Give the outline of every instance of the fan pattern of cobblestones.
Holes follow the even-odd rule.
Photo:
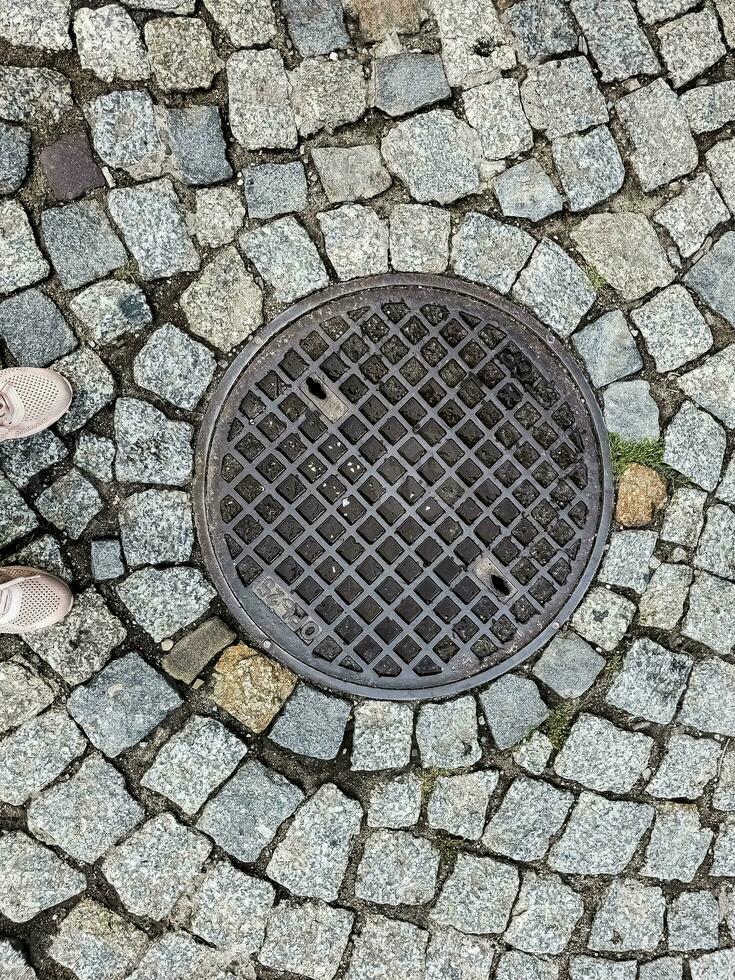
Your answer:
[[[0,0],[0,363],[54,366],[73,381],[77,397],[61,424],[29,441],[0,445],[0,545],[2,561],[46,567],[70,581],[78,598],[70,618],[45,634],[0,638],[0,976],[69,980],[292,980],[731,980],[735,973],[735,512],[735,272],[735,6],[731,0],[306,0]],[[328,284],[389,272],[447,274],[488,287],[527,309],[580,361],[596,392],[609,430],[664,472],[667,506],[634,528],[614,524],[600,573],[570,622],[544,650],[512,673],[453,699],[422,704],[353,700],[310,685],[243,641],[205,574],[192,516],[193,448],[210,392],[236,355],[272,317]]]

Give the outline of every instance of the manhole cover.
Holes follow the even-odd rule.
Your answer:
[[[393,275],[329,289],[280,315],[234,362],[218,388],[205,418],[198,449],[197,522],[208,570],[230,610],[257,642],[296,672],[328,687],[364,696],[403,699],[442,696],[483,683],[514,666],[546,642],[579,602],[599,563],[609,526],[612,489],[605,431],[594,397],[575,363],[553,336],[524,312],[486,290],[443,277]]]

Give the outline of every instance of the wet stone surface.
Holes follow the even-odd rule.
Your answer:
[[[0,2],[0,367],[55,367],[75,386],[73,409],[56,427],[26,442],[0,443],[0,564],[38,565],[70,581],[77,601],[69,617],[49,631],[0,639],[0,976],[62,980],[556,980],[730,980],[735,974],[735,750],[735,465],[734,461],[735,15],[729,0],[507,0],[379,0],[136,0],[86,5],[58,0]],[[193,518],[195,446],[210,393],[240,350],[256,350],[258,328],[323,287],[376,272],[451,274],[520,303],[582,365],[614,440],[618,478],[613,522],[600,569],[575,611],[528,661],[479,689],[424,703],[352,698],[302,680],[257,636],[239,629],[208,579]],[[427,340],[408,331],[405,354],[370,337],[371,351],[407,393],[392,404],[413,435],[447,408],[420,401],[426,380],[405,369]],[[355,320],[335,344],[333,388],[364,380]],[[450,497],[475,493],[464,441],[460,456],[422,479]],[[326,543],[313,517],[294,547],[325,548],[363,589],[361,562],[337,551],[356,529]],[[530,414],[515,436],[490,421],[491,440],[510,460],[543,423]],[[444,384],[463,424],[478,416],[452,366]],[[366,419],[389,457],[417,472],[426,459],[406,460],[380,418]],[[419,547],[399,514],[386,532],[408,557]],[[474,518],[453,538],[441,493],[445,556],[453,558]],[[446,357],[473,375],[473,352],[459,343]],[[495,462],[488,477],[516,507],[520,479],[503,486]],[[296,422],[304,453],[282,462],[296,472],[311,443]],[[538,498],[512,519],[521,537]],[[397,584],[408,598],[426,575],[422,558],[418,578]],[[554,540],[548,521],[525,550]],[[434,647],[428,638],[406,655],[416,663]],[[318,479],[295,504],[321,499]],[[374,650],[376,665],[392,646],[388,637]],[[540,494],[557,509],[556,482]],[[244,462],[255,473],[265,454]]]

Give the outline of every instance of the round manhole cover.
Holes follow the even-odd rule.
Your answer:
[[[334,689],[368,697],[415,699],[447,695],[486,682],[520,662],[547,641],[578,604],[599,563],[609,526],[612,489],[607,439],[595,398],[574,361],[553,336],[527,314],[486,290],[443,277],[392,275],[328,289],[279,316],[231,365],[209,407],[199,441],[196,502],[198,528],[208,569],[225,603],[254,640],[299,674]]]

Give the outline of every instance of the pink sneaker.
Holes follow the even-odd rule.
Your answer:
[[[69,588],[63,581],[48,573],[22,566],[9,566],[0,569],[0,634],[23,634],[45,629],[62,620],[72,608],[74,598]]]
[[[19,367],[0,370],[0,441],[22,438],[34,435],[56,422],[69,408],[72,398],[72,389],[68,381],[60,374],[52,370],[26,367]]]

